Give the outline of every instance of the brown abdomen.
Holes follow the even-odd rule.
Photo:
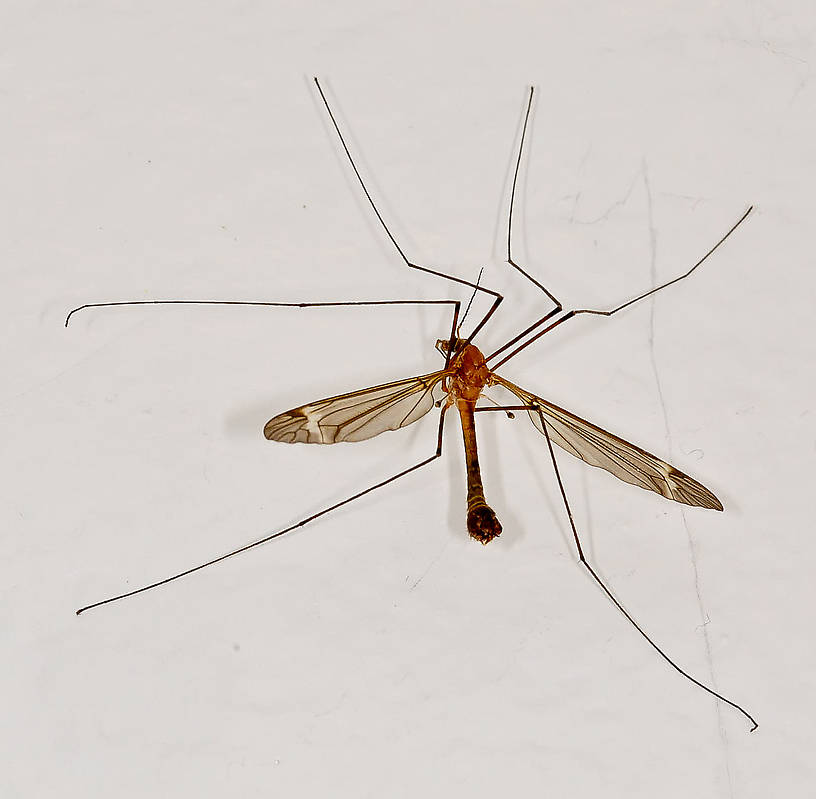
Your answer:
[[[481,478],[476,441],[474,411],[475,401],[458,398],[457,403],[463,430],[468,487],[467,500],[467,525],[470,536],[483,544],[487,544],[501,533],[502,527],[495,513],[486,502]]]

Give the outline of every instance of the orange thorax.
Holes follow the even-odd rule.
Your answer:
[[[482,390],[489,381],[490,371],[486,365],[484,356],[475,345],[468,344],[463,351],[455,357],[453,365],[455,372],[451,379],[450,394],[455,398],[464,400],[469,403],[475,403],[478,399]]]

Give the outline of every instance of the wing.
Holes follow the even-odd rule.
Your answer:
[[[493,380],[515,394],[524,404],[539,408],[546,419],[548,433],[552,441],[570,453],[590,464],[604,469],[624,481],[658,493],[667,498],[686,504],[723,511],[722,505],[715,495],[697,481],[653,455],[601,428],[537,396],[494,374]],[[541,416],[533,409],[529,414],[536,427],[543,433]]]
[[[267,439],[289,443],[306,443],[329,444],[345,441],[351,442],[365,440],[388,430],[395,430],[411,424],[430,411],[434,404],[433,390],[448,373],[444,370],[427,375],[409,378],[316,401],[275,416],[265,425],[264,434]]]

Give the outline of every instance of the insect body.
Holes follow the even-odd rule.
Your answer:
[[[467,528],[470,536],[485,545],[501,533],[502,527],[494,512],[485,499],[479,464],[475,427],[475,408],[483,390],[491,381],[491,375],[482,353],[475,345],[457,341],[459,346],[455,352],[452,361],[453,376],[446,380],[448,390],[447,405],[455,404],[459,412],[463,434],[467,474]],[[440,349],[447,342],[437,342]]]

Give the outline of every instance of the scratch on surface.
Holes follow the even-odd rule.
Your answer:
[[[70,365],[56,373],[18,393],[0,398],[0,409],[15,402],[58,381],[67,374],[79,368],[99,354],[110,348],[120,340],[131,333],[137,328],[144,326],[145,322],[140,322],[113,336],[103,344],[94,348]]]
[[[675,198],[682,200],[689,201],[691,204],[691,210],[695,211],[700,203],[708,200],[708,198],[699,196],[688,195],[680,193],[670,192],[661,192],[659,196]]]
[[[320,712],[313,713],[313,719],[321,718],[332,714],[342,706],[346,699],[348,691],[343,691],[340,696],[331,706]]]
[[[434,559],[430,563],[427,567],[411,586],[410,590],[413,591],[426,576],[441,558],[447,548],[448,544],[446,543]]]
[[[594,225],[605,220],[616,210],[626,205],[638,181],[637,173],[633,178],[628,188],[623,196],[619,199],[615,201],[601,214],[591,219],[574,219],[574,210],[570,221],[574,221],[575,224],[584,225]]]
[[[683,525],[686,533],[693,575],[694,587],[697,599],[698,609],[702,623],[702,633],[711,684],[714,690],[718,690],[714,669],[711,644],[708,629],[709,616],[706,612],[701,592],[695,543],[687,519],[685,510],[681,505],[680,509]],[[673,447],[669,417],[657,362],[655,347],[655,320],[656,308],[654,295],[650,301],[649,345],[651,363],[663,418],[668,452],[671,457]],[[647,163],[643,160],[642,173],[647,203],[647,212],[649,231],[650,259],[650,278],[652,287],[658,285],[656,262],[657,244],[657,232],[654,224],[652,196]],[[730,764],[730,756],[727,734],[722,722],[720,703],[716,702],[717,723],[723,750],[724,764],[730,796],[734,798],[734,789]]]
[[[575,215],[581,196],[581,191],[578,191],[573,197],[573,203],[572,208],[570,213],[569,222],[571,223],[575,222]]]
[[[799,80],[792,94],[788,104],[789,109],[795,103],[801,93],[809,82],[810,80],[810,68],[808,68],[807,74]]]
[[[734,37],[719,37],[722,43],[732,43],[754,49],[762,50],[771,55],[786,60],[801,64],[808,64],[807,60],[799,56],[781,49],[769,40],[763,38],[752,40],[744,38]]]

